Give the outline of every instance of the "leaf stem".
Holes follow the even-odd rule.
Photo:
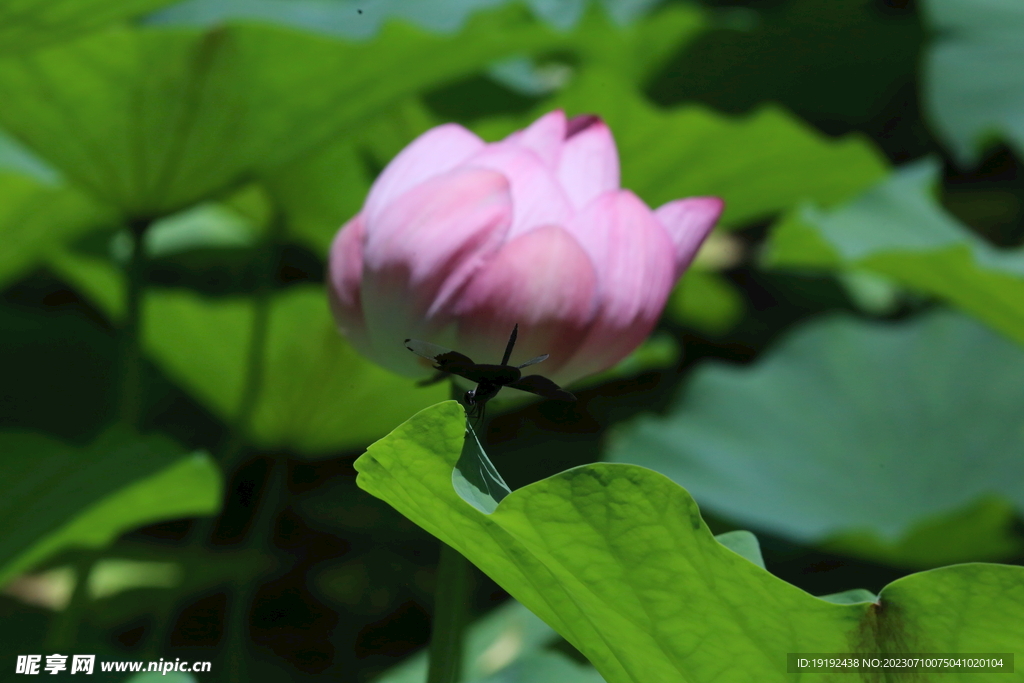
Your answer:
[[[61,612],[54,616],[46,635],[45,646],[48,652],[60,652],[72,648],[76,643],[80,622],[89,601],[88,584],[89,577],[99,557],[99,553],[93,549],[82,552],[74,564],[75,583],[69,602]]]
[[[463,668],[463,645],[465,630],[469,620],[469,602],[472,592],[471,565],[460,553],[444,543],[440,541],[440,556],[436,580],[432,634],[429,651],[428,683],[455,683],[460,680]]]
[[[145,236],[153,221],[146,219],[137,219],[129,222],[128,226],[132,238],[130,259],[126,269],[125,315],[121,330],[121,387],[119,411],[121,422],[131,430],[139,430],[142,416],[143,386],[143,369],[142,338],[145,288],[148,280],[148,262],[145,246]]]
[[[278,247],[284,224],[281,215],[274,214],[260,252],[258,281],[252,298],[253,314],[245,363],[243,388],[235,416],[229,426],[223,447],[220,452],[219,463],[226,481],[230,479],[245,451],[246,440],[263,388],[270,321],[279,261]],[[243,681],[246,672],[245,649],[248,637],[248,620],[257,586],[234,583],[230,589],[225,619],[227,659],[226,669],[228,681]],[[256,504],[254,520],[248,545],[268,541],[273,533],[273,521],[279,508],[283,477],[279,472],[287,469],[286,462],[271,461],[263,493]],[[206,543],[212,547],[219,517],[204,517],[197,520],[190,531],[188,544],[196,549]],[[168,628],[166,623],[158,637],[161,643],[166,640]],[[167,622],[170,615],[166,613],[160,616]]]
[[[125,314],[119,334],[120,358],[120,390],[118,410],[120,422],[131,431],[138,432],[141,428],[144,387],[144,371],[142,340],[145,289],[148,282],[148,262],[145,246],[145,236],[153,222],[149,219],[135,219],[127,222],[131,238],[131,254],[126,268],[125,289]],[[75,586],[68,604],[54,619],[47,635],[47,644],[56,651],[73,647],[77,640],[80,623],[89,605],[88,585],[90,576],[101,555],[101,551],[92,550],[83,552],[74,564]]]
[[[261,250],[258,282],[252,298],[253,315],[245,364],[243,387],[237,410],[228,428],[228,432],[219,456],[220,466],[225,478],[229,479],[244,451],[246,435],[255,412],[262,389],[265,370],[265,362],[272,305],[272,297],[277,275],[278,257],[278,242],[283,225],[281,219],[275,215]],[[189,545],[194,547],[204,542],[212,542],[216,529],[217,517],[202,517],[194,524],[189,535]]]
[[[245,451],[246,435],[257,407],[263,384],[270,317],[279,261],[278,246],[284,225],[281,216],[274,215],[260,250],[258,278],[252,299],[253,313],[246,356],[242,394],[234,418],[230,423],[219,457],[219,464],[227,483]],[[196,519],[186,539],[186,546],[198,549],[205,544],[212,546],[217,529],[218,515]],[[154,647],[162,648],[169,637],[172,601],[160,606],[160,612],[157,616],[158,624],[154,638]],[[237,601],[245,598],[239,590],[230,597],[226,622],[239,621]],[[266,497],[261,497],[260,506],[265,505]]]
[[[440,555],[436,578],[431,641],[429,647],[429,661],[427,683],[457,683],[463,674],[463,654],[465,631],[470,619],[470,601],[472,597],[472,566],[464,556],[443,542],[440,542]],[[457,401],[462,393],[453,381],[451,387],[451,397]]]
[[[228,437],[220,458],[222,469],[227,473],[233,469],[242,453],[245,442],[245,438],[261,394],[265,372],[265,360],[272,303],[272,296],[277,275],[278,257],[278,235],[280,228],[280,220],[275,218],[263,247],[259,279],[253,298],[253,315],[249,346],[247,352],[244,385],[235,418],[229,429]]]
[[[246,658],[246,650],[249,639],[249,628],[258,586],[256,577],[252,577],[249,581],[234,581],[229,595],[225,629],[227,635],[226,650],[227,654],[226,669],[228,683],[242,683],[250,679]],[[272,539],[276,520],[287,490],[287,478],[288,464],[284,455],[276,455],[270,460],[262,492],[257,503],[256,514],[245,547],[255,549]]]

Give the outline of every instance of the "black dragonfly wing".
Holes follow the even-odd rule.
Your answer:
[[[531,365],[539,363],[545,360],[549,357],[549,354],[544,354],[537,357],[531,359],[517,366],[520,369]]]
[[[405,339],[406,348],[419,356],[433,361],[437,370],[450,373],[462,375],[464,370],[475,365],[471,359],[463,354],[440,346],[414,339]]]
[[[517,367],[504,365],[480,364],[473,365],[453,372],[473,382],[493,384],[500,386],[510,385],[521,378],[521,373]]]
[[[573,394],[563,389],[550,379],[539,375],[528,375],[508,384],[507,386],[523,391],[536,394],[546,398],[570,402],[573,402],[577,400]]]

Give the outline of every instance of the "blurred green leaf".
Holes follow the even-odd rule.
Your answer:
[[[660,110],[645,101],[635,88],[607,69],[585,69],[578,80],[543,105],[542,110],[561,107],[571,115],[596,112],[606,120],[615,136],[621,159],[623,187],[631,189],[653,207],[686,196],[715,195],[726,201],[723,225],[736,226],[773,215],[805,199],[829,205],[850,198],[885,174],[887,164],[871,144],[860,136],[851,135],[834,141],[780,109],[768,105],[745,117],[726,117],[696,105]],[[525,124],[520,119],[500,119],[482,123],[477,129],[486,139],[495,139]]]
[[[499,672],[523,658],[537,655],[546,646],[557,640],[557,634],[537,616],[513,599],[476,621],[467,631],[464,657],[464,681],[479,681]],[[374,683],[423,683],[427,673],[427,652],[420,652],[388,670]]]
[[[179,209],[225,187],[245,170],[259,142],[244,116],[247,103],[237,37],[222,30],[205,34],[115,28],[32,54],[0,60],[0,95],[5,103],[0,119],[5,127],[81,186],[133,216],[154,217]]]
[[[953,562],[1004,558],[1022,549],[1012,534],[1013,510],[1024,512],[1024,433],[1019,407],[1024,404],[1024,351],[970,319],[944,312],[897,325],[868,324],[840,316],[805,325],[755,366],[706,365],[697,371],[669,416],[643,418],[621,430],[609,444],[608,459],[645,465],[686,484],[705,507],[732,520],[806,543],[829,543],[833,548],[902,566],[927,567]],[[989,496],[1005,502],[974,508],[979,499]]]
[[[73,37],[172,3],[177,0],[6,0],[0,4],[0,56],[32,50]]]
[[[189,209],[173,214],[154,222],[145,234],[143,242],[147,255],[152,258],[160,258],[203,249],[223,249],[253,247],[256,243],[259,230],[251,221],[222,203],[205,202]],[[115,234],[110,243],[110,257],[121,267],[127,266],[132,252],[132,239],[128,230],[124,229]]]
[[[25,432],[5,432],[0,437],[0,526],[6,531],[0,541],[0,584],[58,551],[73,547],[102,547],[127,530],[155,522],[191,516],[215,514],[220,506],[221,484],[219,471],[204,453],[187,454],[169,440],[158,436],[140,438],[110,431],[86,448],[75,448],[40,434]]]
[[[206,202],[156,222],[145,236],[145,248],[150,257],[160,257],[200,248],[212,248],[250,247],[255,245],[259,229],[240,214],[219,203]]]
[[[906,2],[862,0],[786,0],[782,2],[708,2],[710,29],[677,53],[647,91],[655,101],[666,103],[697,102],[722,112],[740,115],[771,101],[831,134],[860,129],[900,156],[929,144],[917,110],[916,77],[924,37],[916,6]]]
[[[6,172],[10,171],[30,177],[45,185],[55,186],[61,183],[62,179],[59,173],[25,146],[0,129],[0,171]]]
[[[438,123],[415,97],[399,102],[375,119],[353,129],[349,135],[340,136],[267,173],[264,178],[268,190],[286,215],[289,234],[318,254],[326,255],[331,242],[341,226],[360,210],[369,190],[372,179],[367,163],[368,158],[381,169],[410,142],[416,137]]]
[[[418,389],[412,380],[389,373],[358,355],[339,334],[329,312],[325,294],[320,288],[294,287],[275,295],[271,311],[262,390],[252,419],[252,439],[263,449],[293,449],[307,456],[323,455],[363,445],[386,433],[408,415],[448,395],[446,385]],[[209,300],[185,291],[152,291],[147,298],[145,317],[145,345],[151,355],[166,371],[225,421],[233,418],[240,404],[246,358],[252,328],[253,302],[246,300]]]
[[[392,374],[360,356],[337,331],[322,288],[294,286],[273,296],[262,387],[252,420],[251,437],[259,447],[270,449],[288,448],[312,458],[364,445],[387,432],[409,415],[449,395],[445,383],[419,389],[411,379]],[[240,406],[246,361],[252,332],[254,301],[250,298],[210,299],[188,291],[152,289],[147,295],[144,316],[144,344],[148,353],[165,371],[222,420],[233,421]],[[50,266],[116,320],[123,311],[123,274],[108,261],[68,250],[51,255]]]
[[[1024,567],[968,564],[908,576],[884,588],[878,603],[835,604],[810,595],[766,572],[714,540],[687,491],[655,472],[631,465],[600,464],[578,467],[519,489],[504,499],[493,514],[483,514],[460,498],[451,486],[451,473],[462,447],[465,413],[457,403],[449,401],[421,411],[356,461],[359,484],[462,553],[581,651],[610,683],[686,680],[791,680],[780,660],[786,652],[906,652],[923,642],[936,651],[978,652],[1013,651],[1024,639]]]
[[[125,306],[125,287],[123,271],[114,266],[110,258],[85,253],[69,248],[52,250],[48,255],[46,261],[49,268],[79,291],[87,299],[97,306],[112,320],[121,320]]]
[[[941,208],[929,191],[939,178],[937,164],[927,161],[906,166],[847,205],[828,213],[809,205],[784,217],[773,231],[763,253],[763,264],[769,267],[854,270],[859,269],[881,274],[907,287],[943,299],[1024,344],[1024,249],[1000,250],[976,236]]]
[[[705,13],[696,5],[673,4],[665,6],[626,27],[610,21],[604,9],[598,10],[596,4],[585,14],[577,32],[576,47],[580,54],[582,69],[611,70],[626,83],[643,84],[651,78],[653,72],[661,67],[663,63],[691,39],[706,29]]]
[[[912,525],[896,544],[870,531],[857,531],[841,532],[820,545],[824,549],[839,553],[853,554],[897,566],[923,567],[948,565],[966,560],[1012,558],[1024,551],[1024,544],[1016,533],[1018,509],[1003,497],[982,495],[974,501],[944,513],[928,515]]]
[[[250,24],[214,28],[204,32],[188,29],[111,29],[59,46],[0,61],[0,124],[78,184],[134,217],[154,218],[209,198],[252,175],[285,162],[405,97],[480,69],[483,65],[513,51],[528,52],[563,45],[569,41],[531,19],[520,7],[475,16],[460,35],[442,38],[404,25],[390,24],[373,43],[354,44],[274,26]]]
[[[196,683],[197,679],[191,673],[175,672],[170,672],[166,674],[159,672],[143,672],[131,676],[125,679],[124,683]]]
[[[1024,6],[1017,0],[928,0],[922,4],[923,13],[934,34],[926,53],[924,98],[937,129],[960,161],[974,165],[985,147],[998,140],[1005,140],[1015,147],[1018,153],[1024,155],[1024,53]]]
[[[172,588],[180,584],[182,580],[181,566],[170,562],[143,562],[114,558],[105,558],[96,563],[88,578],[89,594],[94,599],[112,596],[127,591],[143,588]]]
[[[590,11],[584,12],[573,42],[574,55],[559,54],[545,55],[535,59],[517,56],[492,64],[488,70],[488,77],[520,95],[534,98],[560,90],[581,70],[607,70],[626,82],[642,86],[650,81],[667,60],[687,43],[707,29],[706,12],[695,4],[669,4],[638,20],[624,25],[609,18],[616,3],[621,6],[621,0],[613,0],[607,11],[591,2]]]
[[[857,305],[859,309],[874,316],[892,315],[898,308],[903,298],[903,291],[888,278],[875,273],[855,269],[839,273],[837,278],[843,286],[851,300]]]
[[[473,679],[473,683],[604,683],[605,679],[591,666],[577,663],[565,655],[555,652],[547,651],[524,657],[505,668],[489,676],[477,679]]]
[[[745,310],[745,301],[741,292],[721,275],[710,271],[691,268],[684,275],[671,294],[664,313],[677,322],[689,325],[704,333],[718,335],[728,332],[742,317]]]
[[[280,568],[278,561],[261,549],[234,549],[212,554],[201,548],[193,549],[140,543],[123,539],[106,553],[110,562],[125,562],[172,567],[176,581],[173,591],[175,595],[197,595],[217,590],[230,582],[244,584],[256,582]],[[101,628],[113,628],[154,613],[165,608],[170,593],[166,583],[158,587],[135,587],[115,594],[97,598],[92,604],[90,622]]]
[[[42,261],[50,251],[99,226],[107,225],[116,220],[114,212],[100,205],[81,193],[65,186],[50,186],[24,175],[0,171],[0,238],[4,246],[0,253],[0,289],[5,286]]]
[[[437,33],[452,33],[459,30],[472,14],[504,4],[518,4],[511,0],[419,0],[413,3],[393,2],[385,0],[186,0],[146,18],[147,22],[157,24],[204,26],[240,19],[261,20],[348,39],[370,38],[378,32],[385,21],[397,19],[408,21]],[[541,18],[562,30],[568,30],[587,17],[586,6],[597,7],[598,3],[590,0],[530,0],[525,3]],[[653,0],[603,0],[601,15],[607,14],[616,24],[629,25],[647,12]],[[685,7],[692,14],[693,8]]]

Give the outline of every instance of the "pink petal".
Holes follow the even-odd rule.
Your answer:
[[[560,110],[555,110],[539,118],[528,127],[507,137],[503,142],[507,144],[519,146],[531,151],[550,169],[555,169],[566,137],[566,128],[567,124],[564,112]]]
[[[503,175],[490,170],[461,168],[430,179],[418,185],[384,208],[376,220],[367,219],[363,259],[362,302],[367,328],[374,347],[389,350],[389,357],[380,361],[395,371],[413,375],[422,372],[402,343],[405,338],[412,337],[429,340],[449,323],[450,300],[502,244],[511,221],[512,209],[508,184]]]
[[[459,318],[457,349],[481,363],[499,363],[513,325],[519,324],[519,334],[511,362],[515,364],[546,353],[551,357],[536,371],[551,378],[570,358],[585,335],[593,315],[597,283],[596,273],[590,259],[574,238],[561,226],[545,225],[518,237],[506,243],[485,268],[479,271],[461,294],[454,311]]]
[[[676,277],[680,277],[692,261],[700,246],[711,231],[724,208],[724,202],[716,197],[693,197],[669,202],[655,210],[655,215],[668,232],[675,245]]]
[[[595,117],[576,117],[569,123],[578,122],[585,127],[570,136],[563,147],[557,173],[558,178],[575,209],[581,210],[602,193],[618,189],[620,182],[620,169],[616,146],[610,130],[604,122]]]
[[[340,331],[362,352],[368,352],[368,344],[361,302],[362,253],[365,236],[364,223],[362,214],[357,214],[336,235],[329,252],[328,292],[329,302]]]
[[[645,204],[631,192],[623,190],[604,194],[594,201],[568,227],[594,261],[599,280],[598,307],[593,325],[577,353],[562,373],[574,379],[606,369],[622,359],[647,337],[659,317],[675,280],[674,246],[665,230]]]
[[[469,157],[483,148],[485,143],[473,133],[456,124],[451,123],[435,127],[422,134],[402,150],[387,166],[373,183],[364,206],[364,212],[372,222],[385,207],[413,187],[431,178],[453,169]]]
[[[533,228],[548,224],[565,225],[573,214],[571,204],[551,170],[542,163],[535,153],[527,148],[502,142],[489,145],[483,150],[466,161],[466,167],[488,168],[502,173],[510,183],[514,210],[513,222],[507,239],[511,239]]]

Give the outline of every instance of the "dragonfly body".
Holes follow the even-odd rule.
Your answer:
[[[433,344],[412,339],[405,339],[406,348],[418,355],[433,361],[438,375],[425,383],[432,383],[454,374],[476,383],[476,387],[466,392],[465,401],[479,417],[483,416],[486,403],[493,398],[506,386],[557,400],[576,401],[575,396],[548,379],[539,375],[522,376],[521,369],[545,360],[548,356],[544,354],[515,367],[508,364],[518,333],[518,324],[511,333],[501,364],[476,364],[468,356]]]

